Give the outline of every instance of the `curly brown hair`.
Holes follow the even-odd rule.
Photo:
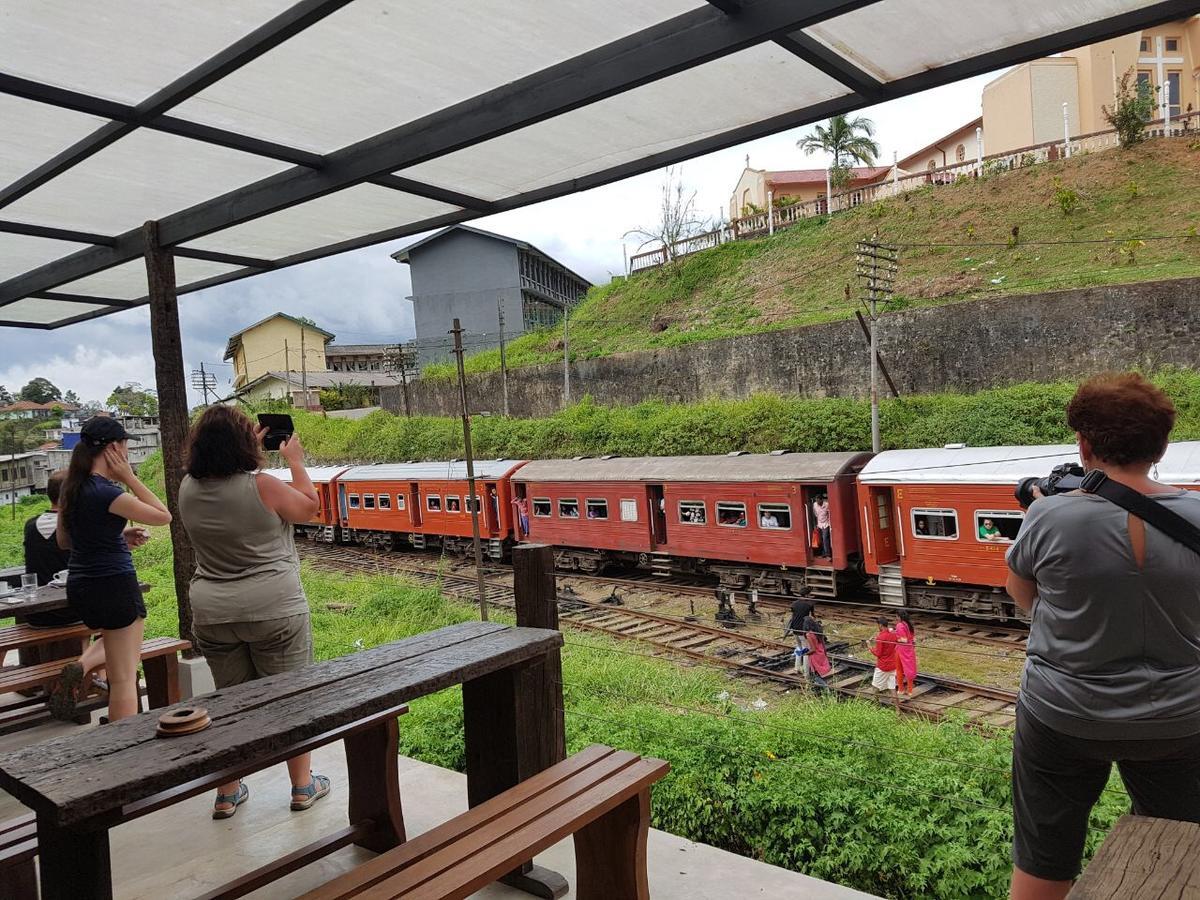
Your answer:
[[[186,440],[184,449],[185,467],[188,474],[197,479],[228,477],[239,472],[254,472],[263,465],[263,456],[253,421],[241,410],[233,406],[215,405],[208,408],[193,425]]]
[[[1177,415],[1174,405],[1166,394],[1140,374],[1130,372],[1096,376],[1082,383],[1067,407],[1067,421],[1070,427],[1088,441],[1096,458],[1116,466],[1158,462],[1165,451]]]

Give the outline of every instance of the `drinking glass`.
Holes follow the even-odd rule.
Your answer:
[[[23,593],[30,598],[36,597],[38,588],[38,578],[36,573],[26,573],[21,575],[21,585]]]

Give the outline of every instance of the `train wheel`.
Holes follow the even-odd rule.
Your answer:
[[[392,552],[395,547],[395,537],[390,533],[384,533],[378,537],[377,542],[378,548],[386,552]]]

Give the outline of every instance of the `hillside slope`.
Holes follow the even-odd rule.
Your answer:
[[[1004,294],[1033,293],[1099,284],[1131,282],[1200,274],[1200,140],[1151,141],[1129,151],[1113,150],[919,190],[822,219],[807,220],[772,237],[731,243],[686,258],[678,263],[593,289],[569,322],[571,357],[584,358],[848,318],[858,306],[854,259],[855,242],[871,236],[903,248],[894,306],[954,302]],[[562,337],[558,329],[523,336],[509,344],[508,363],[512,367],[560,361]],[[468,358],[468,372],[498,368],[498,351],[486,351]],[[452,367],[429,367],[425,377],[448,377]]]

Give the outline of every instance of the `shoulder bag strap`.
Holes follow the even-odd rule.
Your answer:
[[[1080,489],[1087,493],[1093,493],[1121,507],[1168,536],[1200,555],[1200,528],[1164,505],[1118,482],[1111,480],[1102,471],[1094,470],[1086,475]]]

